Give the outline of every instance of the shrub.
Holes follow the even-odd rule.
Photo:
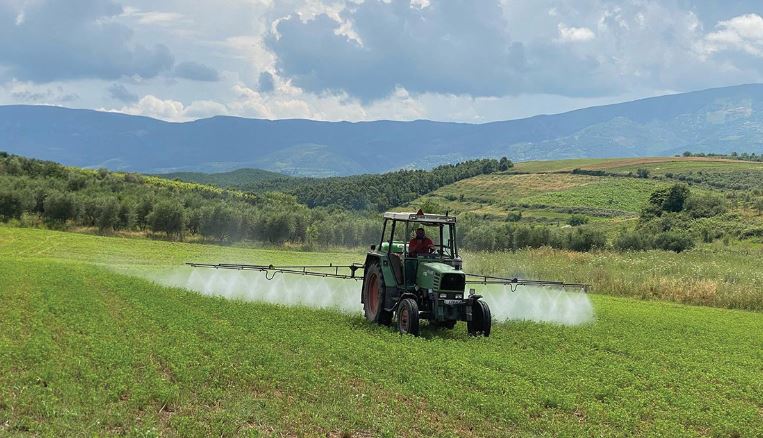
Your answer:
[[[586,224],[590,221],[587,217],[579,215],[573,215],[567,220],[567,224],[571,225],[572,226],[578,226]]]
[[[47,222],[55,224],[62,224],[68,220],[76,217],[78,208],[75,200],[70,194],[55,192],[44,198],[44,207],[43,216]]]
[[[521,220],[522,218],[522,212],[520,211],[518,212],[509,212],[506,218],[507,223],[508,222],[517,222]]]
[[[690,193],[689,188],[683,184],[676,184],[669,187],[656,190],[650,195],[649,204],[658,211],[675,212],[679,212],[683,210],[684,204]]]
[[[464,245],[468,248],[482,250],[491,250],[495,249],[496,241],[496,230],[495,230],[488,226],[478,226],[467,231],[467,232],[464,236]]]
[[[638,168],[636,174],[638,178],[640,178],[644,179],[649,178],[650,172],[648,169],[644,168]]]
[[[153,209],[147,218],[148,225],[153,232],[164,232],[168,237],[175,236],[181,239],[185,226],[185,213],[183,207],[176,201],[163,201],[155,205]]]
[[[118,228],[119,220],[120,204],[115,198],[110,198],[102,201],[99,206],[96,224],[100,232],[104,232],[108,229],[114,229]]]
[[[23,201],[21,197],[18,193],[10,192],[0,192],[0,220],[6,221],[10,219],[20,219],[23,212]]]
[[[599,248],[604,248],[606,245],[606,237],[603,232],[597,230],[579,228],[566,235],[564,246],[567,249],[584,252]]]
[[[721,214],[725,212],[726,208],[724,199],[718,196],[710,194],[693,194],[685,201],[684,209],[690,216],[694,218],[713,217]]]
[[[654,245],[653,239],[651,238],[649,234],[638,230],[629,232],[627,231],[622,232],[614,241],[614,248],[621,251],[643,251],[653,249]]]
[[[673,251],[678,253],[693,248],[695,244],[694,240],[686,233],[674,231],[667,231],[657,235],[654,242],[656,248]]]

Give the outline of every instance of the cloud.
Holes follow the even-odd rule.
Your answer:
[[[3,87],[5,91],[15,102],[37,104],[66,104],[78,100],[79,96],[75,93],[66,92],[62,85],[46,86],[42,86],[27,82],[21,82],[16,80],[12,80]]]
[[[398,86],[415,93],[436,92],[482,96],[499,95],[513,92],[521,80],[519,74],[526,66],[525,52],[521,44],[511,42],[500,6],[496,1],[451,0],[433,3],[425,7],[412,7],[408,0],[392,0],[388,3],[377,0],[369,0],[359,5],[349,5],[341,14],[341,19],[350,23],[356,38],[341,32],[343,24],[324,14],[304,22],[296,15],[280,20],[276,27],[276,35],[267,40],[267,45],[277,56],[276,66],[279,74],[292,79],[296,85],[314,92],[344,91],[367,102],[390,95]]]
[[[124,85],[120,84],[114,83],[108,89],[109,94],[111,98],[125,103],[132,103],[138,101],[139,98],[137,94],[130,92]]]
[[[706,53],[711,54],[723,50],[738,50],[759,57],[763,57],[763,17],[756,14],[745,14],[747,15],[738,16],[728,20],[719,22],[716,26],[716,31],[708,34],[705,38],[706,45],[704,47]]]
[[[275,67],[278,75],[311,92],[344,92],[366,103],[387,97],[400,87],[415,95],[426,93],[476,97],[495,97],[514,96],[526,93],[551,93],[563,96],[591,97],[616,94],[623,75],[632,74],[620,71],[617,65],[617,46],[604,42],[594,44],[599,31],[610,35],[623,29],[594,29],[600,19],[608,24],[606,3],[589,0],[592,9],[566,7],[552,8],[541,2],[448,0],[411,5],[410,0],[369,0],[357,5],[350,3],[334,17],[321,13],[312,18],[292,15],[277,21],[273,35],[265,41],[267,46],[276,56]],[[559,21],[570,17],[581,23],[573,27]],[[521,20],[533,21],[525,35]],[[633,17],[640,7],[633,6]]]
[[[228,113],[227,107],[217,102],[205,100],[194,101],[188,107],[179,101],[171,99],[164,99],[151,95],[146,95],[137,102],[132,105],[122,107],[118,109],[107,110],[107,111],[118,112],[135,115],[141,115],[151,117],[168,121],[179,122],[219,115]]]
[[[559,35],[559,40],[565,42],[582,42],[591,40],[595,38],[595,33],[590,29],[586,27],[569,27],[561,23],[558,25]]]
[[[6,68],[13,77],[38,82],[47,82],[62,79],[97,78],[111,80],[126,76],[150,78],[170,69],[174,63],[172,54],[166,46],[159,44],[148,47],[131,42],[133,35],[131,29],[114,21],[122,12],[121,6],[113,0],[40,0],[27,2],[0,2],[0,64]]]
[[[198,81],[214,82],[219,80],[218,72],[214,69],[206,65],[195,62],[183,62],[176,65],[174,69],[174,75],[181,78]]]

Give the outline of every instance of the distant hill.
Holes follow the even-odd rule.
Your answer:
[[[546,159],[657,156],[671,155],[685,151],[726,153],[730,151],[763,153],[763,84],[721,88],[652,98],[613,105],[588,108],[557,115],[546,115],[517,120],[480,124],[449,123],[426,121],[323,122],[306,120],[266,120],[229,117],[216,117],[184,123],[170,123],[143,117],[112,113],[41,106],[0,106],[0,150],[80,166],[158,173],[186,171],[218,172],[250,167],[293,175],[325,176],[383,172],[403,168],[426,168],[471,158],[507,156],[515,161]]]

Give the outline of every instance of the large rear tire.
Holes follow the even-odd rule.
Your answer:
[[[420,325],[418,305],[413,299],[407,298],[401,301],[398,307],[397,313],[398,327],[401,334],[410,334],[418,337]]]
[[[472,306],[472,321],[467,321],[467,329],[470,336],[477,336],[481,335],[485,337],[489,337],[491,330],[492,318],[490,310],[486,302],[479,300],[475,300]]]
[[[362,295],[364,306],[364,312],[366,319],[370,322],[374,322],[386,326],[390,325],[392,318],[392,312],[389,312],[384,309],[384,283],[382,273],[378,263],[371,263],[365,271],[364,285]]]

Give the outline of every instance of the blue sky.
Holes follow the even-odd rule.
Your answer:
[[[165,0],[0,0],[0,104],[47,104],[125,112],[180,122],[220,114],[265,118],[307,118],[324,120],[423,119],[469,122],[503,120],[663,94],[744,83],[763,82],[763,2],[746,0],[568,0],[335,0]]]

